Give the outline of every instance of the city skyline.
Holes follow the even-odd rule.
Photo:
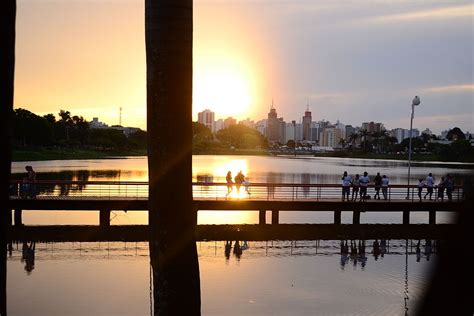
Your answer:
[[[440,3],[435,1],[386,3],[357,0],[348,2],[302,1],[295,3],[260,1],[223,2],[197,0],[195,4],[194,27],[194,121],[204,108],[213,108],[218,116],[265,118],[273,97],[280,116],[299,119],[301,110],[309,103],[314,117],[353,123],[373,120],[382,121],[389,128],[409,126],[411,100],[416,95],[421,96],[421,105],[416,108],[414,126],[420,129],[428,127],[436,133],[458,125],[462,130],[471,130],[473,125],[473,64],[472,31],[473,5],[468,1]],[[15,88],[15,105],[41,114],[55,113],[64,108],[89,118],[97,116],[108,122],[118,122],[118,108],[123,107],[124,125],[145,127],[145,74],[143,1],[127,0],[114,3],[107,1],[80,1],[68,2],[19,0],[18,7],[17,49]]]

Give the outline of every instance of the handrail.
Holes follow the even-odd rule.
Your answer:
[[[147,181],[108,181],[94,180],[90,181],[80,180],[37,180],[33,181],[21,180],[10,180],[10,184],[54,184],[58,185],[63,184],[94,185],[144,185],[148,186],[149,182]],[[264,183],[251,182],[247,183],[242,183],[241,186],[256,187],[291,187],[330,188],[342,188],[342,184],[311,183],[313,184],[301,183]],[[192,182],[192,186],[227,186],[227,182]],[[389,188],[418,188],[418,185],[390,184]],[[368,184],[367,188],[374,188],[375,184]],[[454,189],[460,189],[463,187],[455,184]],[[236,182],[231,184],[235,186]],[[427,186],[422,187],[427,189]],[[436,185],[432,187],[437,187]]]

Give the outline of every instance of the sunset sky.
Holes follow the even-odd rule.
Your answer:
[[[389,128],[409,127],[410,106],[413,96],[420,95],[422,104],[416,109],[414,127],[422,129],[428,127],[437,132],[455,126],[474,132],[473,26],[474,6],[471,1],[345,0],[327,1],[307,0],[241,0],[195,0],[194,5],[194,77],[193,112],[196,120],[198,111],[208,108],[216,112],[216,116],[259,119],[265,118],[273,97],[278,114],[288,121],[301,118],[308,102],[313,113],[313,120],[323,119],[357,125],[364,121],[381,121]],[[118,124],[119,107],[123,108],[122,125],[145,127],[146,117],[144,18],[144,0],[72,0],[68,1],[18,0],[15,90],[15,108],[22,107],[39,114],[56,113],[62,108],[90,119],[95,116],[109,124]]]

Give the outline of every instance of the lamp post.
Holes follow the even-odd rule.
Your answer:
[[[406,199],[410,199],[410,187],[409,189],[410,181],[410,176],[412,148],[412,128],[414,116],[414,110],[416,105],[417,107],[420,103],[420,98],[416,95],[412,101],[412,107],[410,124],[409,141],[408,162],[408,181],[407,194]]]

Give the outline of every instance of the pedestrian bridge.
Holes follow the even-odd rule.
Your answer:
[[[279,211],[334,211],[334,223],[339,224],[341,220],[341,212],[346,211],[353,212],[353,224],[359,224],[361,212],[403,212],[403,223],[409,224],[409,213],[414,211],[429,212],[429,223],[436,224],[436,212],[455,212],[462,209],[464,196],[462,187],[455,187],[450,202],[445,195],[443,200],[437,199],[438,193],[435,187],[431,201],[428,197],[420,201],[418,197],[418,186],[392,185],[387,188],[386,198],[380,193],[380,199],[374,199],[375,189],[373,185],[369,185],[367,192],[371,199],[361,199],[357,197],[348,201],[342,199],[342,189],[340,184],[253,183],[243,185],[239,188],[235,184],[230,187],[225,183],[203,182],[193,182],[192,187],[195,211],[205,210],[226,211],[252,210],[259,212],[259,222],[265,225],[266,211],[272,211],[272,224],[279,224]],[[85,210],[100,211],[100,225],[108,225],[110,210],[148,210],[148,182],[124,181],[62,181],[38,180],[33,183],[26,183],[22,181],[11,181],[10,190],[10,206],[20,214],[22,210]],[[427,193],[425,187],[422,192],[422,198]],[[21,216],[14,221],[21,222]]]

